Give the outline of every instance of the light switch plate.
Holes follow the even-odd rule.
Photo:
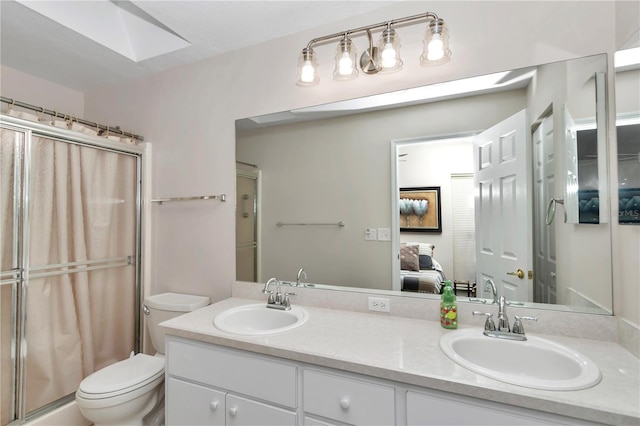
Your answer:
[[[377,240],[377,230],[374,228],[366,228],[365,231],[365,237],[364,237],[366,241],[373,241]]]

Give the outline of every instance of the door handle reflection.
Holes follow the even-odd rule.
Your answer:
[[[507,272],[507,275],[511,275],[516,276],[520,279],[523,279],[525,275],[524,271],[521,269],[516,270],[518,271],[512,272]]]

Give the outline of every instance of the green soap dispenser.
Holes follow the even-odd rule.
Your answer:
[[[458,326],[456,297],[450,280],[446,280],[441,299],[440,310],[440,320],[442,328],[451,329],[457,329]]]

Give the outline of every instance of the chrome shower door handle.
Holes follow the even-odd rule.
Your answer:
[[[243,194],[242,197],[241,208],[242,212],[242,216],[243,218],[247,218],[250,216],[247,210],[246,206],[246,202],[249,198],[249,195],[247,194]]]

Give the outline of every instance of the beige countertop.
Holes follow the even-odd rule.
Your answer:
[[[575,391],[543,391],[508,384],[479,375],[451,361],[439,348],[439,337],[448,332],[438,322],[384,315],[301,306],[309,312],[309,320],[300,327],[285,332],[262,336],[242,336],[222,332],[213,325],[213,317],[231,307],[258,303],[253,299],[230,298],[162,323],[168,334],[262,354],[368,375],[374,377],[430,388],[532,409],[610,424],[640,424],[640,361],[617,343],[530,333],[575,349],[594,361],[602,373],[602,381],[592,388]]]

